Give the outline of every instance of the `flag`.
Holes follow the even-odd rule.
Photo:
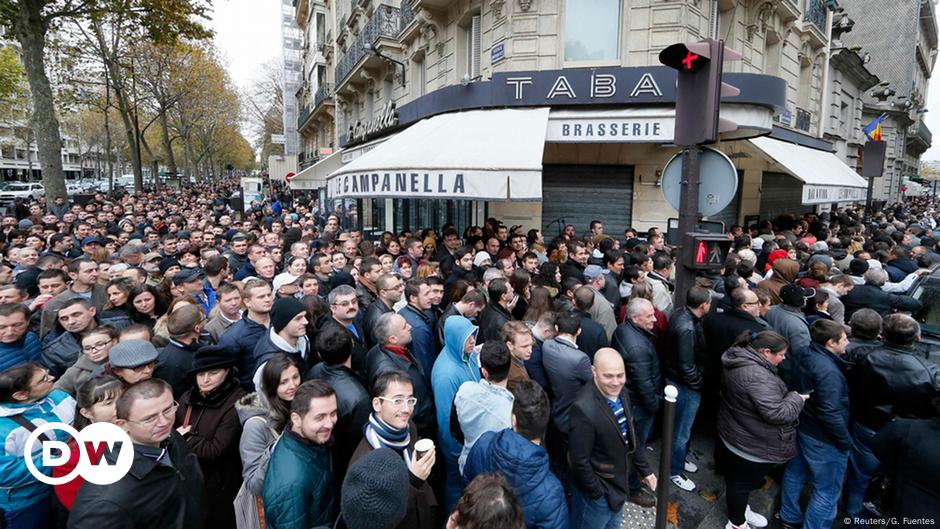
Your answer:
[[[875,141],[882,141],[882,131],[881,124],[885,118],[887,114],[883,114],[877,118],[863,128],[863,131],[870,140]]]

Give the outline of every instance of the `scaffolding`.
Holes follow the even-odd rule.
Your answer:
[[[295,23],[294,0],[281,0],[282,4],[281,24],[282,44],[282,89],[284,105],[282,114],[284,135],[284,154],[288,156],[297,155],[300,151],[298,130],[299,104],[297,94],[303,83],[303,32]]]

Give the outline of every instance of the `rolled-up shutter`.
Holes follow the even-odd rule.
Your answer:
[[[574,225],[579,235],[587,232],[591,220],[597,219],[604,223],[606,233],[616,237],[622,237],[623,231],[631,225],[634,172],[633,166],[599,166],[545,165],[543,169],[542,210],[542,224],[544,237],[549,240],[559,234],[559,222],[562,228],[565,223]]]
[[[812,205],[805,206],[801,204],[803,182],[796,179],[785,173],[764,172],[762,177],[760,199],[760,219],[773,219],[782,214],[794,214],[801,215],[806,212],[814,211]]]

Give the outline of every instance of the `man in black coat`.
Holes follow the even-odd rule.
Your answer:
[[[685,459],[691,433],[691,429],[701,401],[701,394],[704,384],[702,368],[707,357],[706,347],[701,320],[711,309],[711,293],[702,287],[694,286],[687,291],[685,307],[673,313],[670,319],[666,339],[664,371],[668,383],[673,385],[678,389],[670,478],[680,489],[688,491],[694,490],[695,485],[683,472],[697,472],[697,465]]]
[[[633,402],[632,414],[635,425],[639,451],[643,450],[652,430],[653,422],[659,410],[662,400],[662,381],[658,354],[652,340],[652,330],[656,321],[655,311],[651,302],[643,298],[633,298],[627,306],[627,320],[616,329],[611,345],[622,357],[627,371],[630,395]],[[640,498],[646,497],[640,494],[640,481],[636,475],[630,475],[630,494]]]
[[[888,279],[888,275],[885,271],[877,269],[869,269],[864,275],[865,284],[856,286],[841,299],[845,307],[845,318],[850,318],[855,311],[864,308],[869,308],[877,312],[884,317],[893,312],[917,312],[923,307],[920,301],[910,296],[894,294],[882,290]]]
[[[576,279],[583,284],[585,280],[583,273],[588,263],[590,255],[584,244],[580,242],[569,242],[567,245],[568,257],[567,261],[558,266],[563,279],[572,278]]]
[[[372,412],[371,396],[364,386],[364,381],[351,370],[351,356],[353,348],[353,341],[349,333],[337,326],[328,326],[316,337],[315,344],[322,361],[311,369],[309,378],[317,378],[326,381],[336,391],[337,407],[337,422],[334,428],[333,471],[337,482],[341,483],[351,459],[362,437],[363,428]]]
[[[588,355],[592,360],[596,351],[605,347],[609,347],[609,342],[604,328],[598,323],[593,320],[588,312],[595,302],[595,296],[594,292],[590,287],[582,286],[575,291],[574,295],[575,313],[581,318],[581,331],[577,338],[577,345],[579,349]]]
[[[872,348],[866,355],[855,355],[856,362],[849,375],[853,446],[845,487],[846,513],[851,516],[863,515],[862,504],[869,482],[881,465],[872,448],[874,437],[895,418],[930,419],[934,413],[933,399],[940,395],[940,368],[914,347],[920,337],[919,324],[910,316],[896,314],[886,317],[883,323],[884,345]]]
[[[414,410],[413,419],[421,437],[432,439],[436,438],[436,419],[433,395],[431,390],[430,377],[425,375],[425,371],[408,349],[411,342],[411,328],[400,314],[393,313],[384,314],[377,320],[374,329],[378,343],[367,353],[367,372],[368,388],[372,388],[379,375],[392,371],[407,372],[412,379],[414,395],[417,399]]]
[[[642,505],[650,505],[651,496],[631,494],[627,476],[633,466],[645,485],[654,491],[657,485],[657,479],[648,463],[634,428],[630,400],[625,386],[626,374],[623,360],[615,349],[603,348],[594,355],[593,380],[581,388],[571,408],[570,420],[571,430],[579,433],[570,437],[569,455],[573,485],[571,519],[572,527],[620,527],[623,505],[627,499]]]
[[[155,378],[139,382],[126,389],[116,403],[117,424],[126,430],[133,443],[132,447],[125,445],[122,450],[133,449],[134,457],[129,473],[113,484],[101,486],[87,481],[81,487],[72,507],[68,525],[69,529],[102,529],[132,527],[157,527],[169,529],[186,529],[203,526],[207,513],[207,498],[203,476],[198,460],[188,447],[186,441],[173,429],[176,407],[170,386],[164,381]],[[106,456],[113,463],[117,461],[118,453],[106,452]]]
[[[199,336],[205,324],[205,320],[200,309],[196,306],[188,305],[175,310],[167,319],[167,326],[170,337],[169,343],[160,350],[156,368],[153,376],[168,382],[172,386],[174,398],[178,399],[186,390],[193,386],[194,380],[190,372],[194,354],[200,347]]]
[[[703,318],[702,325],[708,356],[703,366],[703,410],[707,410],[712,416],[717,410],[717,401],[721,371],[721,355],[734,344],[738,337],[744,332],[759,332],[770,329],[769,325],[760,316],[760,303],[757,294],[747,288],[737,288],[731,291],[730,300],[731,307],[723,311],[719,308],[713,310]]]
[[[491,281],[487,287],[489,302],[480,314],[479,321],[479,328],[478,343],[484,343],[491,340],[502,340],[502,329],[505,323],[512,320],[511,311],[514,305],[513,300],[515,295],[508,281],[503,278],[498,278]]]
[[[365,314],[363,323],[366,345],[371,348],[377,343],[373,330],[375,323],[382,314],[393,312],[394,305],[400,301],[404,291],[404,283],[396,274],[383,274],[376,282],[377,297],[369,306]]]

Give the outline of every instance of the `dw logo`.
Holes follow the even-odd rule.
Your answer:
[[[24,454],[32,454],[35,442],[39,441],[39,436],[51,430],[62,430],[76,439],[79,452],[79,461],[76,467],[65,476],[57,477],[48,476],[38,469],[32,457],[26,456],[25,461],[29,471],[37,480],[50,485],[61,485],[69,482],[79,475],[86,481],[101,485],[108,485],[116,482],[128,473],[133,463],[134,453],[132,442],[126,432],[114,424],[102,422],[90,424],[79,432],[69,425],[57,422],[39,425],[26,439]],[[63,441],[45,439],[41,441],[41,461],[43,466],[47,468],[62,466],[71,458],[71,447]],[[92,462],[92,454],[96,462]]]

